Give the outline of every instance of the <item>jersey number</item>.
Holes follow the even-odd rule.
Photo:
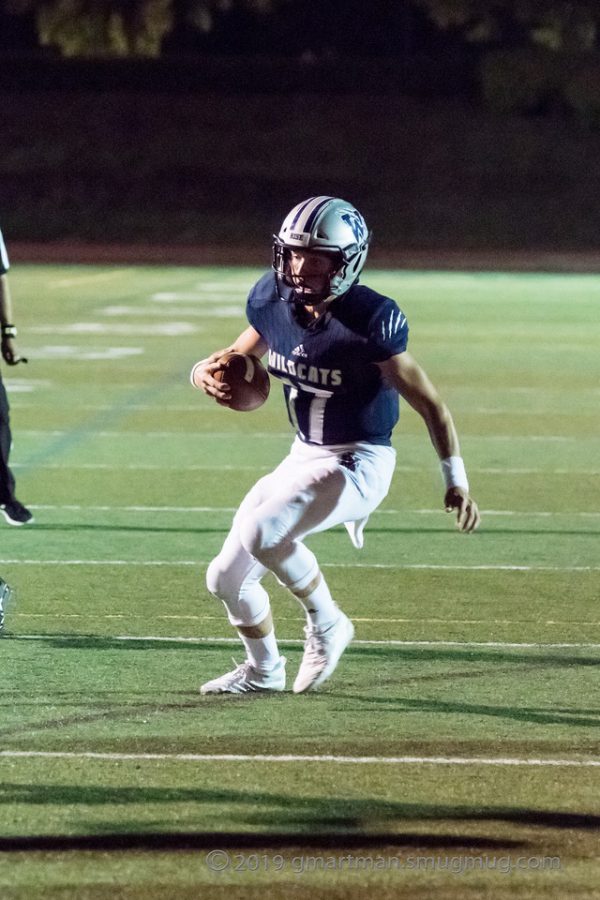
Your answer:
[[[304,434],[299,427],[296,407],[299,394],[299,388],[291,386],[288,398],[288,407],[292,423],[305,439],[313,443],[324,444],[324,433],[325,407],[327,402],[333,394],[329,392],[319,391],[318,393],[310,391],[302,391],[304,404],[307,393],[311,395],[308,404],[308,434]]]

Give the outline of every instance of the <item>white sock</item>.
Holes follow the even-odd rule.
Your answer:
[[[263,673],[269,672],[278,664],[280,657],[274,629],[269,634],[261,638],[251,638],[240,633],[240,637],[243,643],[247,653],[247,657],[254,669]]]
[[[340,614],[339,608],[333,599],[327,584],[321,573],[318,569],[316,574],[311,579],[304,590],[299,590],[295,585],[292,591],[298,600],[305,609],[309,623],[321,631],[325,629],[336,621]]]

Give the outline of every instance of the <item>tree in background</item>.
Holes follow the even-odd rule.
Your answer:
[[[286,0],[192,0],[186,5],[185,16],[186,20],[204,34],[214,30],[216,19],[222,14],[231,12],[235,7],[244,8],[257,15],[267,15],[273,13]]]
[[[4,7],[7,12],[18,15],[33,14],[40,45],[57,48],[64,57],[112,57],[145,56],[152,57],[160,55],[162,41],[173,25],[172,0],[84,0],[5,0]]]
[[[540,113],[557,110],[572,113],[588,124],[600,125],[600,57],[598,50],[600,31],[600,4],[595,0],[443,0],[414,0],[424,9],[439,28],[461,33],[466,41],[477,43],[481,48],[480,75],[480,94],[485,106],[503,112]]]
[[[8,13],[34,15],[40,45],[56,47],[63,56],[101,57],[158,56],[164,40],[178,23],[184,21],[202,34],[209,34],[221,23],[236,21],[232,13],[247,14],[256,20],[283,11],[287,5],[294,14],[309,12],[316,31],[331,7],[340,5],[328,0],[317,3],[293,3],[289,0],[0,0],[0,4]],[[362,16],[358,15],[356,5],[350,4],[346,14],[336,14],[337,26],[331,36],[331,41],[342,40],[345,32],[359,26],[368,42],[369,29],[385,26],[401,30],[403,18],[397,14],[399,7],[423,10],[440,31],[457,33],[467,42],[490,46],[515,47],[539,47],[567,54],[586,52],[597,46],[600,29],[600,3],[595,0],[436,0],[370,0],[364,7]],[[403,39],[400,33],[396,38],[399,46]]]
[[[164,48],[173,51],[255,54],[292,53],[312,59],[366,56],[374,59],[386,55],[401,58],[406,72],[419,65],[418,55],[440,65],[453,53],[479,69],[479,96],[487,107],[503,112],[542,113],[555,110],[574,112],[583,120],[600,124],[600,0],[367,0],[188,0],[0,0],[0,10],[34,20],[40,46],[57,49],[62,56],[91,58],[158,57]]]
[[[437,26],[443,29],[459,29],[468,41],[506,45],[529,43],[557,51],[584,51],[592,49],[596,44],[600,23],[600,5],[595,1],[573,2],[569,0],[416,0],[428,13]]]
[[[255,15],[270,14],[283,0],[159,0],[0,0],[0,4],[7,13],[15,15],[29,14],[34,17],[39,42],[41,46],[56,47],[63,57],[109,58],[122,57],[156,57],[160,55],[163,41],[171,32],[178,18],[182,18],[200,32],[207,33],[213,30],[217,18],[236,8],[247,9]]]

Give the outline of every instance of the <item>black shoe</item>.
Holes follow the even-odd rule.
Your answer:
[[[34,519],[32,513],[22,504],[15,499],[0,505],[0,510],[9,524],[15,526],[19,526],[33,523]]]
[[[5,601],[7,602],[10,598],[12,591],[8,584],[4,580],[0,578],[0,632],[2,631],[4,624],[4,619],[5,615],[4,610],[4,605]]]

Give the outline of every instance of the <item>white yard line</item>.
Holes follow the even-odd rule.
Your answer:
[[[141,337],[160,337],[164,336],[175,337],[193,334],[204,329],[189,322],[164,321],[157,323],[131,324],[99,322],[77,322],[60,325],[43,325],[30,327],[29,332],[44,335],[101,335],[105,336],[118,335],[133,335]]]
[[[144,471],[177,471],[181,472],[198,471],[266,471],[274,469],[275,465],[270,466],[242,465],[181,465],[146,464],[123,464],[119,465],[99,463],[67,464],[43,463],[44,464],[15,463],[11,462],[11,468],[20,468],[40,470],[51,470],[70,471],[75,470]]]
[[[111,319],[135,317],[137,320],[152,317],[159,319],[172,318],[187,319],[208,318],[212,320],[222,318],[245,318],[245,307],[238,301],[233,303],[219,302],[219,306],[209,305],[183,307],[181,306],[173,307],[153,306],[139,307],[112,306],[97,310],[96,312]],[[540,416],[545,414],[543,410],[539,410]]]
[[[20,379],[9,376],[4,381],[9,390],[17,391],[24,386],[32,386],[38,388],[47,388],[55,386],[52,381],[24,377]],[[515,392],[520,393],[530,393],[536,395],[544,393],[557,394],[561,396],[574,393],[570,390],[549,390],[537,388],[517,388],[511,389],[503,388],[503,393]],[[521,412],[511,407],[491,409],[491,408],[474,409],[469,405],[465,410],[471,412],[502,414],[511,414]],[[210,410],[219,413],[219,408],[205,407],[203,411],[201,405],[197,403],[184,406],[170,406],[169,410],[186,410],[198,412]],[[87,403],[77,403],[76,408],[85,410],[94,409],[102,410],[115,408],[115,404]],[[600,389],[582,389],[577,392],[578,399],[587,394],[594,400],[600,393]],[[527,409],[527,415],[552,415],[555,410]],[[128,408],[139,409],[156,410],[156,404],[145,404],[141,405],[128,406]],[[36,404],[15,402],[12,406],[20,408],[33,408]],[[155,310],[154,315],[160,312],[166,316],[172,316],[175,310]],[[537,436],[536,440],[543,440],[543,436]],[[455,400],[453,404],[453,408],[458,408]]]
[[[418,624],[453,625],[520,626],[531,623],[526,619],[463,619],[435,617],[367,617],[352,615],[353,622],[364,624]],[[100,619],[104,620],[121,619],[129,620],[140,619],[147,620],[147,614],[119,613],[106,614],[92,613],[26,613],[18,612],[15,617],[27,619]],[[177,614],[158,614],[153,618],[163,621],[223,622],[223,616],[211,615]],[[563,627],[574,626],[600,628],[600,621],[564,620],[536,620],[536,625]],[[298,623],[305,621],[299,616],[277,615],[278,621],[291,621]],[[572,644],[571,646],[595,646],[594,644],[586,645],[582,644],[578,645]],[[237,638],[226,639],[237,643]],[[559,643],[552,646],[564,646]]]
[[[200,470],[223,471],[237,470],[252,471],[274,470],[277,463],[268,466],[264,465],[207,464],[203,465],[133,464],[77,463],[34,463],[11,462],[11,468],[24,468],[70,470],[77,470],[82,469],[97,470],[161,470],[168,471],[175,470],[183,472]],[[551,469],[543,468],[490,468],[470,466],[468,471],[481,474],[500,475],[520,475],[527,476],[536,475],[545,477],[551,475],[570,476],[600,476],[600,469],[557,468]],[[399,473],[425,473],[431,471],[428,466],[413,466],[397,465],[395,471]],[[61,436],[61,432],[56,432],[54,436]],[[99,437],[90,432],[90,436]]]
[[[161,506],[138,506],[134,505],[126,506],[92,506],[72,504],[59,505],[43,504],[36,505],[31,503],[29,508],[36,510],[49,510],[88,511],[94,512],[98,511],[125,512],[168,512],[187,513],[207,512],[211,513],[224,512],[230,513],[236,511],[236,507],[222,507],[200,506],[195,507]]]
[[[129,753],[78,751],[1,750],[0,757],[13,758],[63,759],[72,760],[125,761],[155,761],[196,762],[200,763],[214,762],[318,763],[369,765],[416,765],[524,767],[564,767],[583,768],[600,767],[600,759],[588,758],[557,759],[553,758],[483,757],[403,756],[364,756],[276,754]]]
[[[67,287],[76,287],[85,284],[92,284],[98,282],[106,281],[121,277],[124,275],[130,275],[133,270],[127,269],[118,269],[107,272],[103,272],[91,274],[84,274],[52,281],[47,284],[48,289],[61,289]]]
[[[287,438],[291,445],[292,437],[289,432],[211,432],[207,435],[199,435],[192,432],[163,430],[159,431],[134,431],[102,430],[100,431],[90,431],[94,438],[101,437],[122,439],[128,437],[139,438],[143,440],[160,438],[171,441],[175,438],[188,438],[196,442],[203,437],[206,441],[211,442],[215,439],[228,439],[234,441],[245,437],[249,439],[262,438],[270,439],[277,438]],[[61,430],[46,430],[24,429],[19,432],[20,436],[38,437],[51,436],[66,436],[79,430],[76,426],[73,431],[65,429]]]
[[[213,306],[217,303],[231,301],[240,304],[244,302],[248,291],[243,287],[226,284],[208,286],[198,286],[195,291],[159,292],[152,295],[148,299],[152,302],[165,303],[192,302],[209,304]],[[223,296],[219,296],[217,301],[212,295],[217,292]]]
[[[577,643],[562,642],[558,643],[522,642],[498,642],[410,640],[369,640],[359,639],[352,641],[352,646],[366,646],[371,645],[401,647],[413,647],[434,648],[438,647],[476,649],[531,649],[535,650],[568,649],[600,650],[600,643]],[[99,640],[105,639],[123,642],[153,642],[197,644],[217,643],[239,645],[239,639],[234,637],[193,637],[149,635],[145,636],[125,635],[96,635]],[[58,639],[64,642],[82,640],[79,634],[48,633],[46,634],[18,634],[19,640],[40,641]],[[303,646],[303,639],[278,638],[278,643],[285,645],[294,645]]]
[[[169,404],[168,408],[169,412],[192,412],[198,415],[209,411],[220,411],[218,407],[214,410],[210,408],[204,407],[197,404]],[[88,411],[121,411],[123,405],[117,403],[109,404],[91,404],[84,403],[76,405],[78,409]],[[156,404],[132,404],[126,403],[125,405],[128,412],[133,411],[151,411],[156,412],[157,409]],[[11,403],[11,408],[16,409],[36,409],[39,405],[35,403],[23,402],[19,400]],[[23,390],[25,385],[17,386],[16,390]],[[11,391],[11,386],[5,381],[6,387]],[[35,390],[32,386],[31,391]]]
[[[468,439],[484,442],[492,441],[527,442],[555,442],[580,443],[587,440],[595,442],[599,439],[595,436],[579,438],[561,435],[510,435],[499,434],[495,435],[463,435],[463,439]],[[170,439],[174,437],[188,437],[196,441],[202,436],[194,432],[161,430],[157,431],[132,431],[113,430],[109,431],[93,431],[94,436],[115,437],[133,436],[142,438],[151,437]],[[279,437],[287,437],[292,443],[293,435],[291,431],[275,432],[212,431],[204,438],[211,441],[216,438],[229,439],[233,440],[245,437],[252,440],[258,437],[268,439]],[[66,429],[59,431],[48,429],[22,429],[19,434],[40,437],[45,435],[54,436],[58,434],[69,434],[70,430]],[[406,435],[404,440],[414,436]]]
[[[561,572],[578,573],[587,573],[600,571],[600,566],[570,566],[479,564],[475,565],[443,564],[399,564],[377,563],[323,563],[322,567],[329,568],[405,570],[475,571]],[[210,561],[197,559],[193,560],[134,560],[112,559],[26,559],[4,558],[0,560],[0,565],[83,566],[125,566],[148,567],[170,567],[207,566]]]
[[[237,507],[196,506],[155,506],[133,505],[123,506],[64,504],[60,505],[46,504],[29,504],[30,509],[38,510],[102,511],[196,513],[200,512],[217,513],[231,513],[236,511]],[[504,510],[490,510],[482,509],[482,515],[497,517],[575,517],[600,518],[600,512],[568,511],[526,511]],[[444,512],[440,509],[388,509],[377,509],[370,516],[387,515],[432,515],[438,517]]]

